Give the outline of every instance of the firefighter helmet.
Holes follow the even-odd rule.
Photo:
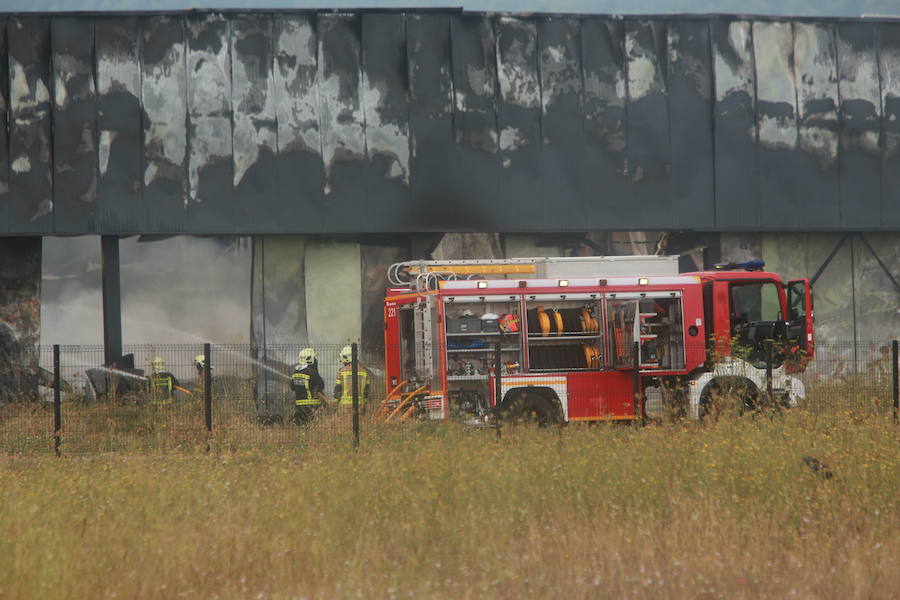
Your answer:
[[[205,356],[202,354],[198,354],[200,355],[195,356],[195,364],[199,367],[204,367],[205,365]]]
[[[151,363],[151,367],[156,371],[161,371],[165,368],[165,364],[162,358],[157,356],[152,359]]]
[[[350,345],[347,345],[342,348],[339,355],[341,363],[346,364],[350,364],[352,361],[352,349]]]
[[[298,362],[301,364],[308,365],[312,364],[316,361],[317,357],[317,352],[312,347],[308,347],[299,351],[298,356]]]
[[[507,374],[516,374],[518,371],[520,366],[518,362],[514,361],[509,361],[505,363],[505,365]]]

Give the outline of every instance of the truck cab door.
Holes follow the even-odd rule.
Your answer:
[[[788,342],[803,351],[806,356],[812,355],[814,341],[813,328],[813,303],[811,287],[808,279],[790,280],[787,285],[787,310],[786,321]]]
[[[765,368],[767,349],[767,343],[772,340],[777,344],[786,339],[786,322],[783,313],[783,293],[780,282],[773,279],[760,277],[751,279],[734,280],[729,283],[730,296],[729,305],[732,351],[737,349],[746,360],[758,368]],[[781,357],[776,353],[774,368],[778,368],[781,363]]]

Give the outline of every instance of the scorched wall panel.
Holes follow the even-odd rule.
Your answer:
[[[541,132],[542,198],[545,205],[545,228],[549,230],[564,229],[572,214],[584,214],[586,210],[586,193],[587,184],[585,158],[581,150],[586,144],[584,122],[580,27],[579,20],[572,18],[549,18],[538,21],[538,31],[541,107]]]
[[[231,57],[229,43],[229,21],[220,14],[191,15],[186,19],[185,28],[187,47],[187,94],[188,132],[187,156],[188,172],[188,220],[191,228],[227,233],[234,229],[234,199],[232,149]]]
[[[143,185],[143,155],[142,140],[143,116],[141,106],[141,67],[139,55],[140,21],[135,17],[121,18],[98,18],[95,22],[95,40],[97,99],[99,190],[99,228],[102,233],[129,233],[142,231],[145,226],[142,209]]]
[[[9,150],[10,172],[10,226],[12,231],[37,233],[53,230],[53,175],[50,64],[50,22],[48,18],[10,18],[7,23],[7,34],[9,69]]]
[[[97,232],[97,204],[98,184],[96,106],[96,91],[94,79],[94,34],[92,22],[73,17],[53,19],[51,31],[53,86],[54,226],[56,232]]]
[[[713,160],[713,128],[712,95],[713,71],[710,49],[709,26],[704,20],[668,20],[668,118],[671,170],[669,193],[676,222],[683,227],[711,229],[715,227],[715,212]]]
[[[7,42],[7,20],[0,17],[0,233],[6,233],[9,229],[9,207],[10,203],[9,186],[9,151],[8,128],[9,124],[8,117],[9,95],[9,62],[1,58],[8,55]]]
[[[15,234],[197,234],[641,230],[888,230],[900,227],[899,193],[900,25],[874,21],[704,17],[640,18],[436,12],[194,12],[110,15],[0,16],[0,231]]]

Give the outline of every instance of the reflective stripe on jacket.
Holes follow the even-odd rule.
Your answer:
[[[174,377],[168,373],[162,372],[151,374],[150,381],[152,389],[155,394],[162,395],[167,398],[171,398],[173,394],[174,382]]]
[[[313,395],[310,385],[310,375],[302,372],[294,372],[291,376],[291,385],[297,394],[295,400],[295,405],[299,406],[306,405],[317,405],[321,402]]]
[[[341,395],[335,394],[337,402],[341,405],[352,405],[353,400],[352,391],[352,367],[348,365],[341,368],[338,372],[335,384],[335,386]],[[358,374],[357,381],[359,397],[359,403],[361,406],[365,404],[367,399],[367,391],[369,380],[369,374],[367,370],[358,366]]]

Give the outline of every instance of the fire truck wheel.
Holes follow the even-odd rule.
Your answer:
[[[539,394],[531,392],[522,392],[511,397],[507,397],[500,411],[500,418],[507,422],[521,424],[532,424],[541,427],[545,427],[563,422],[560,408],[551,400]]]
[[[717,420],[721,416],[728,414],[741,415],[755,410],[757,406],[759,397],[759,390],[753,382],[743,377],[719,377],[711,381],[704,387],[700,398],[699,415],[701,419]]]

